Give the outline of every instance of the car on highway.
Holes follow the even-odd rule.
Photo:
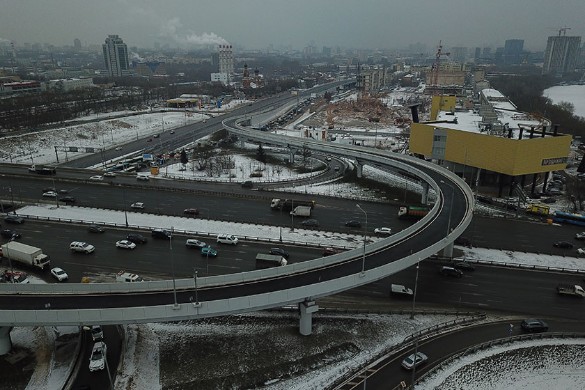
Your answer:
[[[245,181],[241,183],[241,187],[244,188],[253,188],[253,182],[251,181]]]
[[[149,176],[145,175],[137,175],[136,178],[139,181],[149,181]]]
[[[159,138],[160,136],[160,134],[156,134],[152,137],[155,138]]]
[[[130,207],[133,209],[144,209],[144,203],[142,202],[134,202],[136,203],[132,203]]]
[[[220,244],[237,245],[239,240],[236,236],[229,234],[219,234],[216,239],[216,243]]]
[[[7,223],[17,224],[21,224],[25,222],[25,219],[18,215],[12,214],[4,217],[4,221]]]
[[[103,177],[109,177],[113,178],[117,176],[116,173],[109,171],[108,172],[104,172]]]
[[[42,193],[49,192],[57,192],[57,189],[54,187],[47,187],[42,189]]]
[[[59,198],[59,202],[60,201],[66,204],[72,204],[76,202],[76,199],[74,197],[70,196],[66,196]]]
[[[269,254],[281,256],[288,260],[289,256],[289,253],[285,250],[281,248],[276,247],[270,249]]]
[[[148,239],[144,236],[140,234],[136,233],[131,233],[127,235],[126,240],[130,241],[136,244],[143,244],[147,243]]]
[[[345,224],[346,227],[360,228],[361,226],[361,222],[356,220],[349,220],[351,221],[346,221]]]
[[[90,372],[102,370],[105,368],[107,352],[107,347],[104,341],[99,341],[94,344],[90,358],[89,368]]]
[[[576,233],[575,235],[575,239],[580,240],[585,240],[585,232],[579,232],[581,233]]]
[[[391,235],[392,233],[392,232],[391,228],[386,227],[382,227],[380,228],[376,228],[374,229],[374,233],[378,235]]]
[[[417,352],[414,354],[412,354],[404,358],[401,364],[402,367],[407,370],[411,370],[416,367],[420,366],[428,361],[428,359],[427,355],[422,352]]]
[[[88,254],[92,253],[96,250],[95,249],[94,245],[89,244],[85,242],[75,241],[70,243],[70,250],[74,252],[76,252]]]
[[[459,261],[454,261],[452,264],[453,268],[463,271],[473,271],[476,269],[475,268],[472,264],[465,260],[457,260]]]
[[[544,321],[541,319],[536,319],[530,318],[532,319],[526,319],[521,322],[521,327],[523,331],[533,333],[540,332],[544,332],[548,331],[548,324]]]
[[[92,339],[94,342],[103,340],[104,336],[102,327],[99,325],[93,325],[91,328],[91,335]]]
[[[301,225],[304,227],[319,227],[319,223],[318,220],[314,219],[307,219],[303,221],[302,220]]]
[[[333,254],[341,253],[342,251],[342,250],[330,247],[325,247],[322,253],[323,256],[335,255]]]
[[[170,231],[163,229],[154,229],[151,231],[151,235],[153,238],[160,239],[168,239],[166,240],[172,239],[172,234]]]
[[[558,241],[553,243],[553,247],[564,249],[571,249],[573,248],[573,244],[567,241]]]
[[[50,270],[51,275],[60,282],[65,281],[68,279],[68,275],[62,268],[58,267],[55,267]]]
[[[116,245],[117,248],[126,249],[131,249],[129,250],[135,249],[137,245],[134,243],[128,240],[119,240],[121,241],[117,241],[115,245]]]
[[[49,192],[44,192],[42,195],[42,197],[56,198],[58,196],[57,192],[51,191],[47,191]]]
[[[2,236],[4,238],[11,240],[13,240],[21,238],[21,234],[13,230],[8,229],[4,229],[0,231],[0,236]]]
[[[199,215],[199,210],[196,208],[186,208],[188,209],[184,209],[183,213],[186,215]]]
[[[207,245],[206,243],[197,239],[187,239],[185,244],[187,247],[200,248],[206,247]]]
[[[442,266],[439,272],[441,275],[453,277],[460,278],[463,276],[463,272],[460,270],[453,267],[446,266]]]
[[[577,254],[580,256],[585,256],[585,248],[578,248],[577,250]]]
[[[95,224],[90,224],[88,228],[88,231],[92,233],[101,233],[105,232],[105,230],[104,228],[100,226]]]
[[[210,246],[206,246],[206,247],[201,248],[201,255],[205,257],[215,257],[218,255],[218,251]]]
[[[94,175],[89,178],[89,180],[94,181],[103,181],[103,176],[99,175]]]

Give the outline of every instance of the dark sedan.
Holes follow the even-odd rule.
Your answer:
[[[7,223],[20,224],[24,223],[24,218],[20,216],[11,214],[13,215],[8,215],[4,217],[4,221]]]
[[[573,248],[573,244],[567,241],[558,241],[554,243],[553,242],[553,247],[564,249],[571,249]]]
[[[532,333],[539,332],[544,332],[548,331],[548,324],[542,320],[540,319],[526,319],[521,322],[521,327],[523,331]]]
[[[276,255],[284,257],[286,259],[290,258],[289,257],[289,253],[285,250],[281,248],[271,248],[269,253],[272,255]]]
[[[21,238],[21,234],[13,230],[8,229],[4,229],[0,231],[0,235],[5,238],[10,239],[16,239]]]
[[[359,221],[355,220],[350,220],[351,221],[347,221],[345,224],[346,227],[360,228],[361,227],[361,223]]]

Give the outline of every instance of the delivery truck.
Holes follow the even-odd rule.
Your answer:
[[[311,215],[311,207],[309,206],[296,206],[295,209],[290,212],[290,215],[295,216],[306,217],[310,217]]]
[[[399,209],[398,214],[399,219],[418,219],[422,218],[428,214],[430,207],[425,205],[409,205],[405,206],[401,206]]]
[[[20,263],[24,265],[38,268],[43,270],[50,267],[50,260],[49,256],[43,253],[42,249],[15,241],[11,241],[1,246],[3,256],[11,261]]]
[[[256,256],[256,269],[262,269],[288,265],[287,264],[287,261],[283,256],[258,253]]]
[[[271,202],[271,209],[276,210],[289,211],[293,210],[297,206],[308,206],[312,208],[315,206],[315,201],[302,200],[294,199],[286,199],[274,198]]]
[[[561,284],[557,286],[557,293],[563,295],[569,295],[583,298],[584,296],[585,298],[585,291],[581,286],[577,285],[569,285]]]

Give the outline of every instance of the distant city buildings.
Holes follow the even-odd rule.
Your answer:
[[[577,36],[570,36],[560,35],[565,29],[559,30],[559,35],[548,37],[547,46],[545,52],[543,68],[542,74],[549,74],[557,77],[561,77],[566,73],[574,71],[578,63],[580,46],[581,42],[581,37]]]
[[[102,45],[105,65],[109,77],[119,77],[129,75],[129,65],[127,45],[123,41],[118,35],[109,35],[104,44]]]

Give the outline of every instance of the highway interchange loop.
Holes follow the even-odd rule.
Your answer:
[[[123,324],[174,321],[246,312],[297,303],[336,293],[378,280],[411,266],[450,245],[467,227],[471,221],[474,200],[472,192],[465,182],[456,175],[429,162],[412,157],[358,146],[340,145],[305,139],[270,134],[237,126],[237,118],[224,120],[223,125],[229,132],[237,134],[241,140],[248,139],[295,149],[304,148],[356,160],[360,164],[366,164],[406,172],[417,177],[437,194],[435,203],[428,215],[408,228],[383,240],[366,246],[365,253],[359,248],[332,256],[270,269],[201,278],[131,283],[58,284],[0,285],[0,326]]]

